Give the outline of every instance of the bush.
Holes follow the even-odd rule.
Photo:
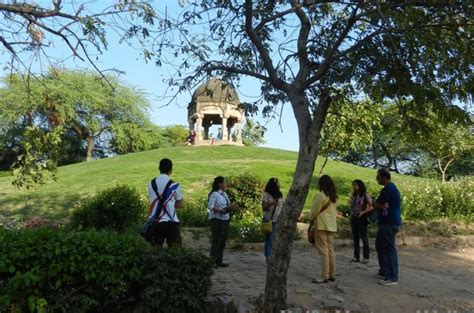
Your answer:
[[[261,202],[262,195],[264,188],[264,183],[256,176],[249,173],[237,176],[232,176],[225,178],[228,185],[228,190],[226,191],[232,203],[236,204],[242,209],[236,213],[236,217],[240,219],[244,212],[249,211],[256,215],[262,215]]]
[[[264,237],[260,231],[260,226],[262,221],[262,217],[257,215],[250,211],[244,211],[242,215],[239,216],[239,218],[232,219],[230,224],[229,237],[233,239],[238,242],[245,243],[249,243],[260,242],[264,241]]]
[[[111,230],[122,231],[143,221],[143,218],[147,209],[147,201],[141,196],[137,190],[126,185],[118,185],[112,188],[107,189],[90,198],[84,200],[72,214],[70,225],[74,228],[86,228],[107,229]]]
[[[410,220],[425,220],[445,218],[454,219],[461,219],[471,221],[474,209],[474,178],[467,178],[456,182],[441,183],[437,182],[418,184],[406,184],[401,186],[403,198],[402,207],[403,218]]]
[[[184,201],[184,205],[183,208],[178,209],[178,217],[180,221],[183,226],[192,227],[205,227],[209,226],[208,214],[207,205],[207,200],[208,199],[204,198],[199,201]]]
[[[261,206],[261,199],[264,188],[264,183],[256,176],[248,173],[237,176],[232,176],[225,178],[228,185],[227,192],[232,203],[237,204],[240,208],[240,210],[234,214],[230,226],[230,238],[234,239],[238,242],[246,243],[249,242],[262,242],[264,239],[260,232],[260,227],[263,216],[263,212]]]
[[[205,298],[211,285],[212,263],[208,258],[200,254],[182,249],[156,249],[137,236],[129,235],[119,235],[109,232],[92,230],[77,232],[68,232],[46,228],[36,228],[19,230],[0,230],[0,312],[10,311],[21,312],[25,311],[52,312],[127,312],[139,309],[144,312],[205,312]]]

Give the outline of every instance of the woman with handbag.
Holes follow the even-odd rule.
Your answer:
[[[368,227],[367,214],[373,210],[372,205],[372,200],[368,193],[367,193],[365,184],[361,180],[357,179],[352,182],[353,192],[350,200],[351,212],[350,211],[351,219],[351,228],[353,237],[354,249],[354,257],[350,260],[353,262],[360,262],[360,239],[363,243],[363,259],[362,263],[367,264],[369,261],[369,248],[368,233],[367,229]]]
[[[280,186],[279,182],[277,178],[271,178],[266,185],[264,192],[262,196],[262,208],[264,212],[264,215],[262,223],[262,232],[265,236],[264,255],[266,259],[266,266],[272,253],[272,242],[276,228],[276,224],[280,215],[283,203],[283,196],[280,190]]]
[[[334,235],[337,230],[337,224],[336,219],[340,213],[338,213],[336,204],[337,198],[335,184],[329,175],[324,175],[319,178],[318,184],[319,186],[319,193],[316,194],[313,201],[312,209],[309,216],[310,220],[310,232],[312,227],[314,230],[314,241],[317,251],[321,258],[321,277],[312,280],[313,283],[327,283],[330,281],[335,281],[335,258],[333,242]]]

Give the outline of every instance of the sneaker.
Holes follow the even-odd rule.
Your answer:
[[[331,277],[327,280],[334,282],[336,280],[335,277]]]
[[[382,275],[378,273],[377,273],[373,275],[376,276],[374,277],[384,280],[386,279],[385,276]]]
[[[383,280],[381,280],[377,283],[380,285],[387,286],[391,286],[398,285],[398,282],[396,281],[394,281],[387,279]]]
[[[349,261],[352,262],[356,263],[361,261],[360,260],[355,258],[353,258]]]
[[[230,265],[227,263],[221,263],[216,265],[218,266],[216,267],[227,267]]]
[[[328,279],[320,279],[316,278],[314,279],[310,282],[319,284],[322,283],[327,283],[329,282]]]
[[[369,259],[365,259],[361,262],[364,264],[368,264],[369,263]]]

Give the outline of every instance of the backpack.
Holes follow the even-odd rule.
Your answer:
[[[164,209],[166,214],[170,216],[168,212],[164,206],[164,200],[165,202],[164,196],[169,188],[173,182],[170,178],[161,196],[159,195],[156,182],[156,178],[151,180],[151,184],[152,188],[157,196],[151,203],[149,209],[150,215],[157,201],[159,201],[158,206],[158,210],[156,213],[155,217],[148,218],[144,225],[142,227],[140,231],[141,236],[147,241],[151,241],[151,231],[152,227],[155,223],[160,215],[162,210]]]

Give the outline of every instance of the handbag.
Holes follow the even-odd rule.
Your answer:
[[[276,209],[276,205],[275,204],[272,215],[269,221],[265,221],[265,219],[262,220],[262,225],[261,223],[260,230],[261,234],[265,236],[271,233],[272,231],[273,226],[272,224],[273,218],[275,214]]]
[[[266,222],[264,221],[262,221],[262,223],[260,227],[260,232],[265,236],[271,233],[272,231],[272,220],[270,220]]]
[[[310,222],[310,226],[308,228],[307,234],[307,238],[309,243],[314,245],[315,244],[315,240],[314,236],[315,236],[316,227],[314,224],[315,221],[319,214],[320,214],[324,211],[330,206],[331,202],[330,199],[321,209],[316,215]]]

